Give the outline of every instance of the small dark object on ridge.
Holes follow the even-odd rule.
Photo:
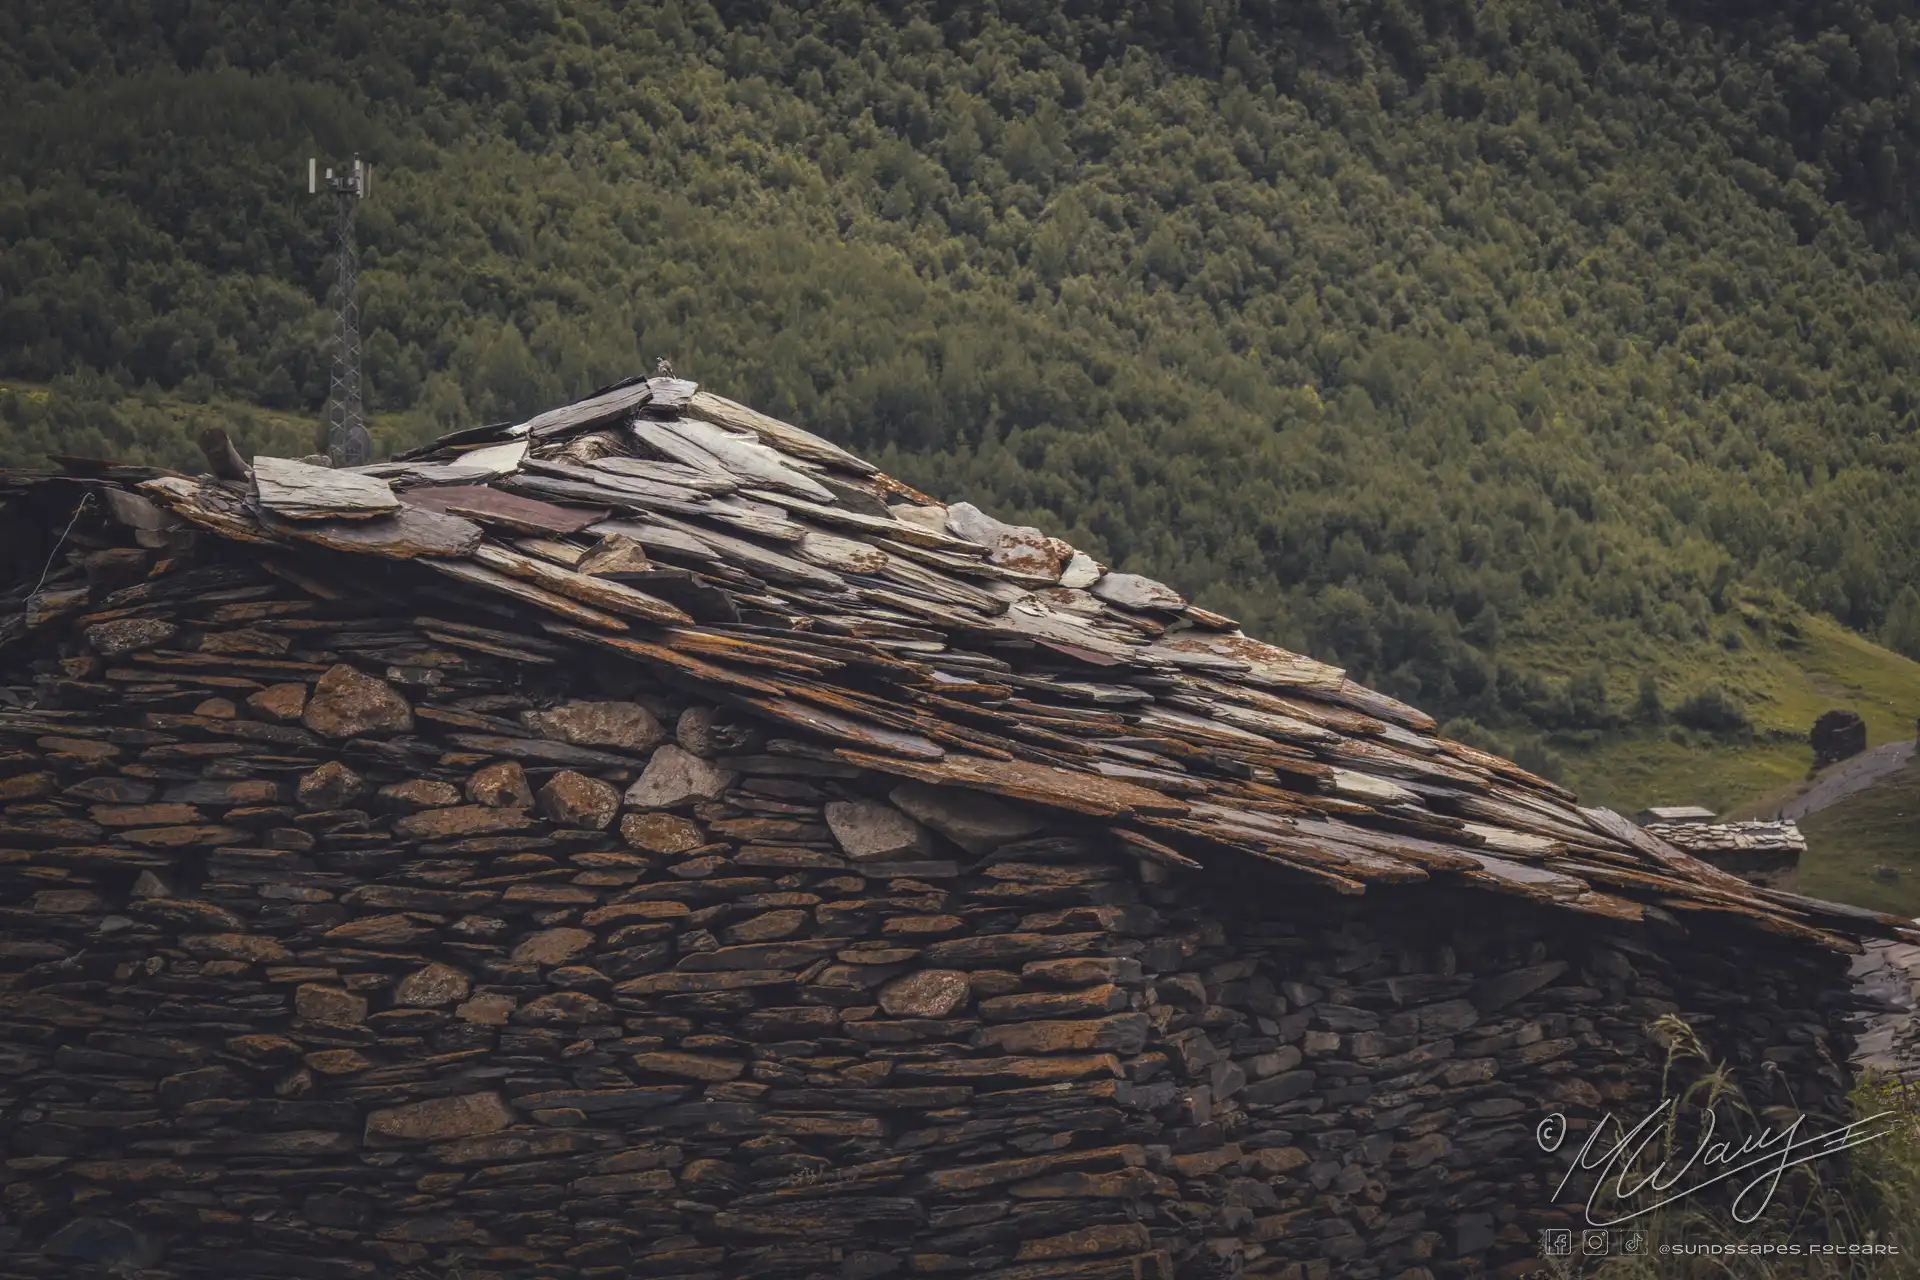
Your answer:
[[[217,479],[246,481],[251,473],[245,461],[234,447],[225,430],[217,427],[209,427],[202,431],[198,439],[199,446],[208,463],[211,472]]]
[[[1820,716],[1813,725],[1808,737],[1815,753],[1814,768],[1820,768],[1861,753],[1866,747],[1866,729],[1862,718],[1855,712],[1847,710],[1832,710]]]

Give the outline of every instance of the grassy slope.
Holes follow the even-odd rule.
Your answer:
[[[1740,609],[1746,621],[1737,650],[1715,640],[1683,642],[1666,637],[1590,635],[1578,642],[1535,643],[1536,655],[1569,671],[1599,658],[1617,674],[1656,671],[1669,706],[1677,692],[1717,681],[1736,693],[1747,709],[1755,730],[1749,741],[1723,742],[1680,728],[1641,729],[1612,736],[1589,750],[1563,749],[1568,781],[1587,803],[1604,804],[1629,814],[1654,803],[1700,803],[1734,820],[1768,815],[1806,786],[1812,761],[1805,733],[1819,713],[1838,707],[1858,711],[1867,725],[1869,747],[1913,737],[1920,712],[1920,664],[1892,653],[1826,618],[1748,604]],[[1920,915],[1920,765],[1910,765],[1898,774],[1800,822],[1810,848],[1801,865],[1800,890],[1809,894],[1913,916]],[[1869,872],[1878,864],[1900,868],[1899,881],[1875,881]],[[1609,693],[1626,698],[1635,674]]]
[[[1730,649],[1718,639],[1681,641],[1641,634],[1599,634],[1580,641],[1529,644],[1529,654],[1546,668],[1574,671],[1598,658],[1613,673],[1610,693],[1619,705],[1630,704],[1639,671],[1655,671],[1669,707],[1686,692],[1716,682],[1732,690],[1745,706],[1755,729],[1750,739],[1724,742],[1679,727],[1643,728],[1612,735],[1590,748],[1559,748],[1567,761],[1566,780],[1588,801],[1630,813],[1648,805],[1696,803],[1741,817],[1767,811],[1804,779],[1812,760],[1805,736],[1815,717],[1832,708],[1856,710],[1867,723],[1869,746],[1912,737],[1920,708],[1920,664],[1890,652],[1827,618],[1745,603],[1739,649]]]
[[[1886,910],[1907,916],[1920,916],[1920,762],[1913,762],[1879,784],[1800,821],[1810,849],[1801,866],[1801,889],[1808,894]],[[1900,872],[1899,880],[1891,882],[1876,880],[1869,874],[1875,865],[1892,866]]]

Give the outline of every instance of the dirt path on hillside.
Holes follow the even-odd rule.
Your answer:
[[[1804,792],[1789,801],[1778,810],[1776,818],[1796,821],[1830,806],[1873,785],[1903,767],[1914,756],[1915,742],[1910,740],[1885,744],[1830,767]]]

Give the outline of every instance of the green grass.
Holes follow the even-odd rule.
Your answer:
[[[1913,762],[1875,786],[1801,820],[1800,825],[1810,847],[1800,869],[1800,890],[1810,895],[1876,908],[1910,917],[1920,916],[1920,762]],[[1869,871],[1878,864],[1898,868],[1900,879],[1890,883],[1873,879]]]
[[[63,409],[76,416],[63,433],[64,438],[82,442],[71,446],[73,453],[116,461],[148,463],[197,472],[203,466],[196,441],[200,431],[210,424],[226,428],[244,456],[300,457],[324,449],[322,416],[292,413],[223,398],[202,402],[152,391],[111,400],[112,420],[101,420],[94,404],[83,397],[63,397],[59,386],[9,379],[0,382],[0,398],[10,394],[32,404]],[[372,458],[379,460],[433,437],[439,430],[421,413],[369,415],[367,424],[373,440]],[[44,467],[47,440],[9,438],[0,433],[0,465]]]
[[[1604,635],[1579,642],[1529,645],[1528,656],[1546,668],[1574,672],[1599,659],[1609,668],[1615,705],[1629,705],[1640,671],[1654,671],[1668,708],[1709,683],[1724,685],[1744,704],[1753,727],[1750,735],[1728,740],[1673,726],[1644,727],[1616,733],[1589,747],[1555,746],[1566,761],[1566,780],[1588,804],[1603,804],[1629,814],[1655,804],[1698,804],[1743,817],[1770,810],[1805,781],[1813,760],[1805,735],[1818,715],[1837,707],[1858,712],[1866,723],[1869,747],[1913,737],[1920,712],[1920,664],[1889,651],[1832,620],[1771,604],[1744,602],[1715,629],[1740,636],[1737,649],[1715,639]]]
[[[1685,741],[1675,741],[1666,730],[1629,734],[1586,752],[1568,752],[1567,783],[1577,791],[1583,804],[1606,806],[1629,816],[1650,806],[1700,804],[1723,814],[1741,806],[1755,796],[1785,789],[1806,776],[1812,753],[1804,743],[1769,741],[1727,745],[1684,730]]]
[[[1869,747],[1912,738],[1920,711],[1920,664],[1895,654],[1824,617],[1743,605],[1742,645],[1736,650],[1715,641],[1685,645],[1651,639],[1614,648],[1613,653],[1657,671],[1669,707],[1687,691],[1717,681],[1735,692],[1747,709],[1754,732],[1733,741],[1673,726],[1629,730],[1589,748],[1558,748],[1566,761],[1566,780],[1587,804],[1602,804],[1629,815],[1655,804],[1703,804],[1732,821],[1769,815],[1808,786],[1813,756],[1805,735],[1815,717],[1832,708],[1851,709],[1865,720]],[[1799,888],[1803,893],[1910,916],[1920,915],[1920,765],[1910,765],[1899,773],[1800,822],[1810,849],[1801,862]],[[1878,881],[1869,874],[1876,864],[1900,868],[1899,881]]]

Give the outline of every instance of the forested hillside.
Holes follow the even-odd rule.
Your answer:
[[[317,418],[327,382],[326,214],[303,190],[306,155],[369,157],[378,176],[361,218],[370,395],[386,445],[526,412],[670,356],[679,372],[864,451],[911,482],[1059,532],[1114,564],[1174,581],[1259,634],[1335,659],[1389,692],[1506,735],[1580,736],[1677,717],[1699,734],[1739,735],[1753,719],[1729,653],[1771,646],[1790,602],[1920,657],[1920,83],[1920,24],[1905,1],[1157,0],[957,4],[549,2],[18,3],[0,9],[0,376],[52,394],[0,394],[7,460],[58,450],[188,462],[193,450],[157,397],[243,402]]]

